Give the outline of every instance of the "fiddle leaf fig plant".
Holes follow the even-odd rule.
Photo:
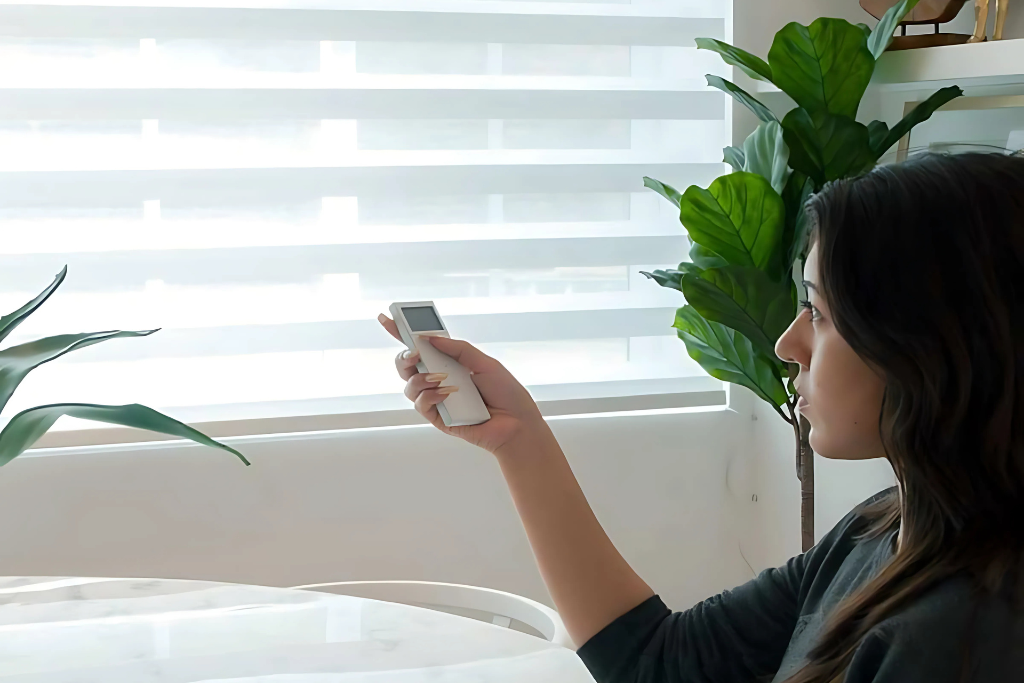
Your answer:
[[[241,453],[176,420],[145,406],[135,404],[116,406],[72,403],[39,406],[25,410],[12,417],[0,433],[0,466],[5,465],[31,447],[64,415],[89,420],[147,430],[185,439],[232,453],[246,465],[250,464]],[[0,415],[20,384],[33,369],[73,351],[113,339],[149,336],[158,330],[139,331],[107,331],[103,332],[59,335],[9,347],[0,351]],[[17,310],[0,318],[0,343],[6,338],[53,294],[66,278],[67,270],[66,266],[48,287],[33,299]]]
[[[775,85],[797,105],[781,117],[737,84],[710,74],[707,82],[749,109],[761,123],[741,146],[724,148],[724,160],[734,171],[717,179],[707,188],[692,186],[681,192],[662,182],[645,177],[645,184],[676,205],[691,244],[688,259],[673,269],[643,273],[661,286],[681,292],[687,302],[676,314],[674,325],[690,356],[715,378],[749,388],[794,428],[797,445],[797,471],[802,484],[802,537],[805,550],[813,545],[813,460],[807,440],[808,425],[796,412],[798,398],[792,380],[799,370],[776,357],[773,346],[797,315],[798,305],[794,266],[806,256],[807,220],[804,207],[810,196],[832,181],[861,174],[873,168],[896,142],[945,103],[964,94],[957,86],[942,88],[891,129],[881,120],[865,125],[855,119],[879,58],[891,42],[894,30],[919,0],[901,0],[872,29],[840,19],[819,18],[808,27],[792,22],[777,33],[766,60],[714,38],[697,38],[697,48],[716,51],[724,61],[754,79]]]

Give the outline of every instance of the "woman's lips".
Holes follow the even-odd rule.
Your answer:
[[[806,398],[801,396],[797,404],[797,409],[802,411],[808,407],[809,403]]]

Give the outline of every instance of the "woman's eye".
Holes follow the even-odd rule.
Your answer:
[[[812,322],[817,321],[821,319],[821,315],[819,311],[813,306],[809,300],[801,300],[800,303],[801,308],[811,311],[811,318]]]

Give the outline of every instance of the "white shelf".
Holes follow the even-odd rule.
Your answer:
[[[886,90],[914,90],[920,88],[933,88],[949,84],[956,84],[962,87],[998,85],[1024,83],[1024,38],[973,44],[953,45],[891,52],[883,55],[876,68],[874,82]]]

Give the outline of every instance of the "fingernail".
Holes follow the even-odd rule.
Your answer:
[[[386,320],[386,316],[382,313],[383,314],[379,314],[377,320],[383,324]]]
[[[444,395],[448,395],[457,392],[460,388],[457,386],[444,386],[446,387],[441,387],[437,390],[440,394]]]
[[[448,374],[444,373],[432,373],[425,376],[426,381],[433,383],[438,383],[442,381],[448,377]]]
[[[402,359],[410,360],[418,356],[419,356],[419,351],[414,349],[410,349],[402,353]]]

